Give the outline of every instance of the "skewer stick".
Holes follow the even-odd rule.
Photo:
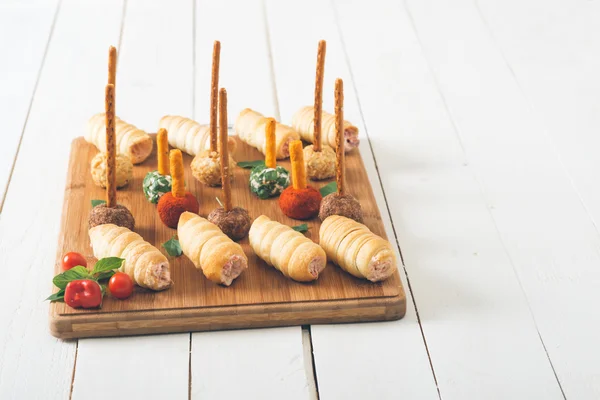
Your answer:
[[[301,140],[295,140],[290,143],[290,156],[292,167],[292,182],[293,188],[299,190],[307,188],[306,170],[304,160],[304,155]]]
[[[313,147],[314,151],[321,151],[322,148],[321,133],[322,105],[323,77],[324,79],[324,67],[326,51],[326,44],[325,40],[321,40],[318,47],[316,75],[314,101],[314,125],[313,129],[314,133]]]
[[[115,47],[110,45],[109,50],[108,73],[108,84],[112,84],[112,85],[116,86],[116,76],[117,56],[117,52]]]
[[[169,175],[169,155],[168,134],[167,130],[163,128],[160,128],[157,134],[157,147],[158,169],[158,173],[161,175]]]
[[[218,90],[219,82],[220,50],[221,46],[219,41],[215,41],[213,46],[212,65],[211,88],[211,94],[210,105],[211,109],[210,114],[210,151],[214,152],[218,151],[217,146],[218,139],[217,134],[217,120],[219,88]]]
[[[170,151],[169,155],[170,163],[170,167],[172,179],[172,187],[171,194],[175,197],[185,197],[185,182],[184,177],[183,162],[181,150],[175,149]]]
[[[107,84],[105,90],[105,117],[106,135],[105,139],[106,143],[107,159],[107,185],[106,190],[107,206],[113,209],[116,205],[116,151],[115,128],[114,122],[115,114],[114,84]]]
[[[227,93],[225,89],[221,87],[219,94],[219,116],[220,138],[221,151],[220,156],[222,185],[224,201],[224,205],[223,206],[225,211],[229,211],[232,209],[231,192],[231,184],[229,166],[228,132],[227,111]]]
[[[344,195],[345,191],[345,150],[344,146],[345,142],[344,133],[344,126],[343,104],[344,100],[343,87],[343,79],[337,78],[335,84],[335,118],[336,140],[336,171],[337,191],[338,195]]]
[[[269,118],[267,123],[266,130],[266,139],[265,164],[267,168],[276,168],[276,145],[275,138],[276,122],[274,118]]]

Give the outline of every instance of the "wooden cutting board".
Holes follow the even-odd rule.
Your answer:
[[[136,220],[135,231],[162,251],[169,258],[173,286],[168,290],[156,293],[137,287],[129,299],[122,301],[106,296],[101,309],[87,310],[69,308],[63,303],[52,303],[50,307],[50,329],[53,335],[60,338],[72,338],[127,335],[277,326],[388,320],[395,320],[404,317],[406,305],[405,293],[398,272],[383,283],[373,283],[357,279],[330,263],[315,283],[300,283],[287,279],[278,271],[267,265],[253,253],[246,238],[240,242],[249,260],[249,268],[228,287],[219,286],[207,280],[184,255],[176,258],[168,256],[161,244],[172,238],[177,232],[161,224],[154,205],[145,200],[142,190],[142,182],[146,173],[157,169],[155,152],[145,162],[134,167],[134,180],[117,193],[117,202],[129,208]],[[61,273],[60,261],[63,254],[70,251],[80,252],[87,258],[89,267],[96,263],[88,236],[88,216],[91,209],[91,199],[105,199],[105,190],[94,185],[90,173],[90,162],[98,150],[82,138],[77,138],[72,145],[54,273]],[[253,219],[263,214],[284,224],[292,226],[307,222],[310,228],[306,235],[318,244],[319,220],[303,221],[292,220],[282,214],[275,199],[261,200],[251,194],[248,188],[249,169],[235,168],[232,194],[234,206],[246,207]],[[348,190],[362,203],[365,224],[376,234],[386,238],[384,227],[360,153],[356,150],[346,155],[347,171]],[[192,157],[184,155],[185,176],[188,189],[197,196],[200,203],[200,215],[206,217],[218,204],[215,197],[222,197],[221,189],[205,187],[193,178],[189,167]],[[255,149],[239,141],[234,155],[235,161],[263,159],[262,155]],[[320,188],[329,182],[312,183],[314,187]],[[278,162],[289,170],[289,160]]]

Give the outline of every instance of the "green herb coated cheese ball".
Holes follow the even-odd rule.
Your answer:
[[[145,196],[148,201],[154,204],[157,204],[161,196],[166,193],[171,191],[172,179],[170,175],[160,175],[157,170],[147,173],[143,181],[143,191]]]
[[[275,168],[269,168],[265,166],[258,166],[252,169],[249,180],[249,184],[251,192],[257,195],[261,199],[267,199],[267,198],[279,195],[282,191],[290,185],[290,174],[285,168],[278,166]]]

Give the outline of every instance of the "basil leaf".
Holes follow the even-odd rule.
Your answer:
[[[332,182],[324,186],[320,189],[320,194],[321,192],[322,197],[324,197],[328,195],[337,191],[337,182],[335,181]]]
[[[296,225],[298,226],[293,226],[292,229],[301,233],[303,233],[307,232],[309,228],[307,224],[305,223],[306,224]]]
[[[97,274],[102,272],[111,271],[120,268],[125,260],[121,258],[115,257],[106,257],[108,258],[103,258],[98,261],[94,267],[92,274]]]
[[[101,204],[105,204],[106,202],[107,201],[103,200],[94,199],[92,200],[91,201],[92,208],[96,206]]]
[[[177,257],[181,256],[182,252],[181,246],[179,241],[174,237],[168,241],[162,244],[162,245],[166,250],[169,255],[173,257]]]
[[[60,289],[59,291],[51,295],[47,298],[46,297],[45,301],[52,301],[50,302],[59,301],[64,301],[64,299],[65,289]]]
[[[249,169],[259,166],[264,166],[265,164],[264,160],[256,160],[252,161],[242,161],[237,163],[238,166],[242,168]]]
[[[107,280],[111,278],[116,272],[117,271],[111,270],[110,271],[106,271],[99,273],[99,274],[96,278],[97,281]]]
[[[53,278],[53,284],[60,289],[65,289],[68,283],[74,280],[82,279],[86,279],[90,277],[90,275],[88,271],[85,267],[81,266],[77,266],[57,275]]]

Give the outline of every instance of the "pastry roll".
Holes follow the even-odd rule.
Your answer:
[[[250,145],[258,149],[262,154],[266,154],[266,130],[269,119],[265,117],[260,113],[247,108],[242,111],[237,118],[235,124],[235,131],[241,140]],[[276,122],[275,138],[276,156],[277,159],[284,159],[289,157],[289,145],[291,141],[300,139],[299,133],[290,127]]]
[[[386,240],[371,232],[366,226],[351,219],[337,215],[333,215],[326,218],[322,223],[319,234],[321,247],[325,250],[328,258],[347,272],[359,278],[366,279],[373,282],[383,281],[392,275],[397,269],[397,261],[391,244]]]
[[[94,255],[98,259],[106,257],[117,257],[125,259],[119,271],[128,274],[137,285],[157,291],[169,288],[172,283],[170,276],[169,263],[166,257],[156,248],[149,243],[144,241],[140,235],[126,228],[110,224],[96,225],[88,231]]]
[[[117,154],[122,154],[128,156],[133,164],[138,164],[142,162],[151,154],[153,146],[153,139],[145,132],[132,125],[125,122],[115,116],[115,124],[116,146]],[[102,152],[106,152],[106,136],[105,113],[100,113],[91,117],[88,122],[85,137],[86,141],[93,144]]]
[[[191,212],[184,212],[180,217],[177,229],[179,239],[183,253],[193,262],[197,269],[201,269],[206,278],[218,284],[229,286],[248,266],[248,260],[241,246],[233,241],[220,230],[216,225],[201,217]]]
[[[286,276],[297,281],[306,282],[316,280],[326,266],[327,258],[324,250],[310,239],[289,227],[262,215],[253,222],[249,234],[250,244],[255,253],[269,265],[274,267]]]
[[[185,117],[168,115],[161,118],[159,122],[159,128],[165,128],[168,132],[168,141],[171,146],[180,150],[192,156],[198,155],[210,149],[210,130],[209,125],[202,125],[191,119]],[[236,144],[234,138],[229,138],[229,151],[234,153]]]
[[[313,143],[314,139],[314,106],[305,106],[296,112],[292,118],[292,126],[300,135],[304,141]],[[323,143],[328,145],[335,150],[336,146],[335,115],[322,111],[322,139]],[[358,128],[347,121],[344,121],[344,129],[343,133],[345,141],[345,151],[347,152],[359,146]]]

